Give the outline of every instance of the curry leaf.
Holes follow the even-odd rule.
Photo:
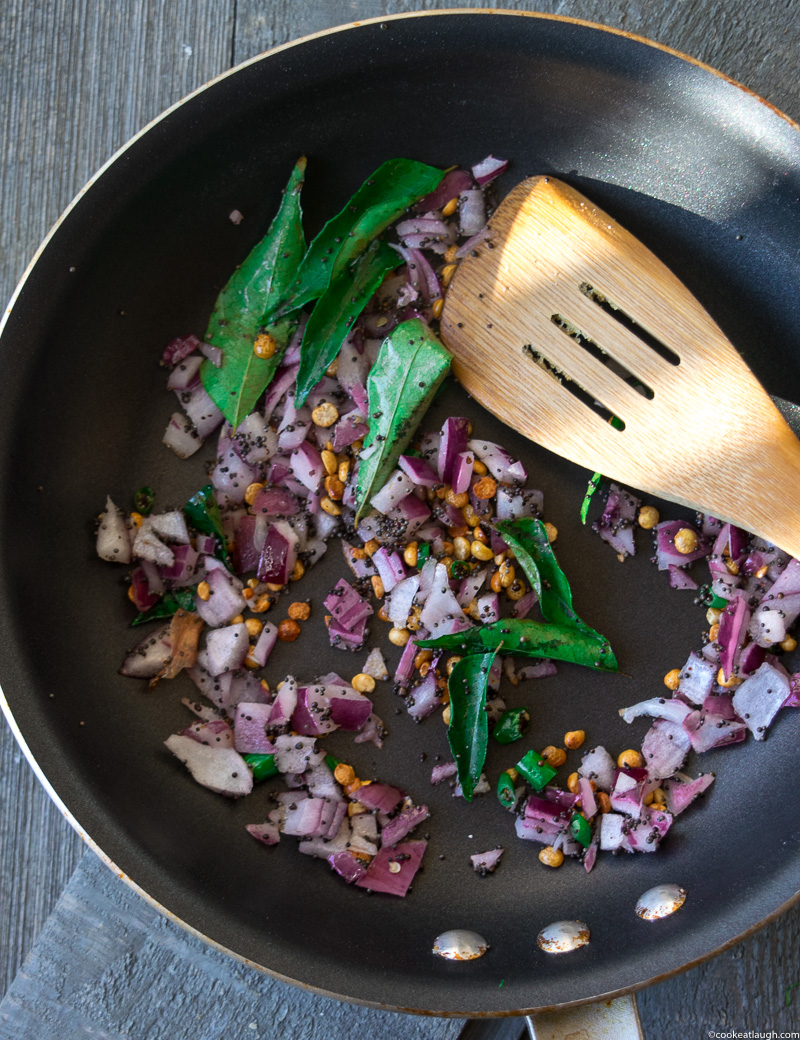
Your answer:
[[[519,563],[539,598],[540,607],[545,620],[558,624],[575,626],[583,631],[597,635],[578,615],[573,606],[571,589],[567,578],[557,561],[543,523],[539,520],[529,517],[497,522],[496,529],[513,550]]]
[[[320,297],[330,282],[390,224],[402,215],[409,206],[434,190],[447,172],[412,160],[397,158],[386,162],[369,177],[337,215],[329,220],[311,244],[301,264],[296,279],[278,306],[273,308],[276,317],[290,312]]]
[[[448,729],[448,741],[458,769],[458,776],[464,798],[471,802],[474,789],[480,778],[486,756],[488,743],[488,720],[485,708],[490,670],[496,654],[496,649],[491,651],[464,657],[456,663],[451,673],[448,684],[450,696],[451,719]]]
[[[450,355],[423,321],[412,319],[398,325],[382,343],[375,363],[368,378],[369,430],[361,452],[355,492],[356,520],[360,517],[369,499],[382,487],[411,438],[450,366]]]
[[[135,626],[154,620],[173,616],[178,610],[193,611],[195,586],[167,591],[155,604],[146,611],[138,614],[131,624]]]
[[[599,670],[618,671],[618,664],[608,641],[591,629],[583,629],[570,625],[538,622],[526,619],[503,619],[490,624],[472,628],[466,631],[430,639],[415,641],[419,648],[454,651],[464,655],[482,654],[492,649],[503,655],[549,658],[569,662]]]
[[[403,262],[401,256],[387,244],[375,240],[367,250],[333,280],[316,304],[306,325],[301,346],[300,365],[297,378],[296,405],[304,404],[309,393],[318,383],[337,354],[356,320],[389,271]]]
[[[222,361],[219,369],[207,358],[201,366],[200,373],[203,387],[234,429],[252,410],[274,375],[297,322],[286,317],[264,328],[275,341],[274,354],[268,358],[256,356],[253,349],[255,339],[262,326],[263,315],[275,306],[294,281],[305,250],[300,199],[306,161],[303,156],[296,164],[284,193],[280,208],[265,237],[256,245],[219,294],[205,337],[207,342],[222,349]]]

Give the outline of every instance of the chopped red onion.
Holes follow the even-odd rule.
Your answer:
[[[340,579],[332,591],[324,601],[325,606],[335,620],[346,630],[353,630],[358,623],[364,620],[373,613],[373,607],[344,579]]]
[[[345,851],[332,854],[327,857],[332,869],[342,877],[347,883],[352,883],[363,877],[366,873],[366,868],[361,860],[357,859],[350,851]]]
[[[267,392],[264,405],[264,418],[268,423],[271,418],[272,414],[280,400],[295,383],[299,365],[292,365],[279,368]]]
[[[303,773],[309,765],[316,764],[324,759],[324,752],[316,751],[316,739],[310,736],[280,735],[274,739],[275,752],[274,750],[275,764],[281,773]]]
[[[691,780],[687,777],[676,777],[664,781],[662,786],[666,796],[667,809],[675,816],[679,814],[712,784],[715,778],[713,773],[701,774],[696,780]]]
[[[509,161],[498,159],[490,155],[472,167],[471,171],[474,178],[478,185],[482,187],[489,183],[506,171]]]
[[[470,253],[483,242],[489,239],[490,235],[489,228],[485,226],[460,246],[456,252],[455,259],[461,259]]]
[[[581,809],[587,819],[591,819],[598,811],[598,807],[590,781],[584,777],[579,777],[579,786]]]
[[[427,212],[443,208],[448,202],[473,186],[473,178],[471,172],[465,169],[459,168],[451,170],[447,173],[434,191],[416,203],[415,209],[420,212]]]
[[[311,686],[299,686],[297,690],[297,703],[291,718],[292,729],[303,736],[320,736],[334,731],[338,727],[331,717],[331,704],[325,686],[318,684]]]
[[[257,575],[260,582],[283,585],[288,582],[296,562],[297,554],[296,549],[298,539],[293,530],[283,521],[276,521],[268,524],[266,536],[259,560]]]
[[[693,712],[683,721],[682,726],[688,735],[694,750],[698,752],[703,752],[715,747],[721,747],[744,739],[746,727],[745,723],[697,710]]]
[[[198,378],[199,369],[203,361],[203,356],[197,354],[180,361],[171,372],[167,382],[167,390],[185,390],[194,384]]]
[[[371,503],[375,509],[384,514],[388,513],[397,506],[400,501],[413,492],[415,486],[413,481],[404,473],[396,468],[387,479],[381,490],[372,496]]]
[[[269,622],[265,622],[261,631],[254,645],[250,648],[249,655],[260,667],[264,667],[277,642],[278,634],[278,630],[276,626]]]
[[[730,679],[747,634],[748,625],[750,620],[750,610],[746,601],[743,597],[736,595],[729,603],[722,612],[719,619],[719,631],[716,641],[721,649],[720,662],[725,680]]]
[[[261,824],[250,824],[246,825],[246,830],[257,840],[263,844],[269,846],[277,844],[280,839],[279,829],[272,822],[265,822]]]
[[[206,638],[207,660],[207,669],[212,676],[237,669],[243,665],[249,650],[247,626],[243,623],[213,629],[208,632]]]
[[[441,483],[437,474],[431,467],[426,460],[415,456],[401,455],[398,460],[399,469],[410,478],[414,485],[431,488]]]
[[[402,800],[404,796],[403,792],[397,788],[383,783],[364,784],[356,790],[352,798],[369,810],[388,814],[392,812]]]
[[[211,363],[215,368],[220,368],[222,363],[223,353],[219,347],[204,342],[200,344],[200,351]]]
[[[486,225],[486,208],[483,193],[480,189],[470,189],[459,194],[459,231],[462,236],[474,236]]]
[[[473,439],[469,441],[467,447],[486,465],[493,477],[497,480],[507,484],[524,483],[527,478],[526,472],[521,462],[513,459],[507,451],[493,442]]]
[[[117,562],[127,564],[131,562],[131,541],[125,517],[108,496],[106,500],[106,511],[102,514],[97,534],[96,547],[97,554],[100,558],[109,562]]]
[[[542,659],[529,664],[524,665],[518,668],[516,674],[520,680],[535,679],[550,677],[557,674],[557,667],[555,663],[549,659]]]
[[[466,452],[468,443],[469,420],[464,417],[449,417],[445,422],[441,430],[437,460],[437,469],[441,482],[448,484],[452,484],[453,471],[459,455]]]
[[[383,583],[385,592],[391,592],[406,576],[406,570],[403,560],[396,551],[391,553],[382,545],[372,556],[372,560]]]
[[[636,550],[634,536],[636,515],[641,504],[640,500],[614,483],[610,483],[603,515],[592,525],[592,529],[598,533],[602,539],[609,543],[616,552],[625,556],[634,555]]]
[[[186,736],[174,734],[164,742],[167,747],[187,768],[195,781],[217,793],[234,798],[249,794],[253,786],[252,774],[245,761],[234,749],[217,747],[201,744]]]
[[[272,754],[274,750],[274,746],[266,734],[266,728],[272,709],[272,704],[240,702],[236,707],[234,721],[235,749],[241,753]]]
[[[346,731],[358,731],[363,728],[373,713],[373,705],[371,700],[363,694],[356,691],[350,687],[326,686],[326,692],[328,696],[330,705],[331,719],[337,726]]]
[[[177,338],[169,342],[163,351],[161,360],[164,365],[172,366],[181,361],[194,351],[200,346],[200,341],[195,335],[191,335],[181,338]]]
[[[222,424],[224,417],[205,390],[202,384],[198,381],[193,387],[180,391],[176,391],[180,403],[189,419],[193,424],[199,437],[204,438]]]
[[[690,553],[681,553],[675,548],[674,541],[675,536],[680,530],[688,528],[695,530],[688,522],[680,520],[660,522],[656,527],[657,560],[659,570],[666,570],[670,563],[679,567],[684,566],[709,555],[711,546],[709,541],[698,532],[698,547]]]
[[[692,710],[685,702],[672,698],[656,697],[636,704],[627,708],[619,709],[619,713],[625,722],[632,723],[635,718],[645,715],[656,718],[667,719],[673,722],[680,724]]]
[[[473,868],[479,877],[484,877],[493,872],[497,869],[500,860],[505,850],[503,847],[497,846],[494,849],[472,855],[470,858]]]
[[[519,619],[525,619],[538,601],[538,597],[535,591],[531,589],[515,602],[513,612],[515,617]]]
[[[280,685],[273,700],[269,720],[269,728],[278,729],[288,724],[297,704],[297,684],[293,676],[288,676]]]
[[[692,650],[685,665],[681,670],[678,691],[680,695],[695,704],[702,704],[711,691],[716,679],[717,668],[714,662],[704,659]]]
[[[399,814],[393,817],[383,828],[381,834],[381,842],[383,847],[395,846],[420,824],[429,818],[430,814],[426,805],[418,806],[409,805],[401,810]]]
[[[758,740],[763,740],[767,729],[774,719],[779,709],[791,695],[791,683],[784,670],[777,667],[766,660],[752,676],[745,680],[734,692],[732,700],[735,711]]]
[[[615,851],[622,847],[625,836],[626,817],[618,813],[610,812],[601,815],[599,820],[600,836],[600,850],[605,851]]]
[[[172,649],[169,639],[170,623],[159,628],[155,633],[151,633],[144,637],[127,655],[119,670],[122,675],[137,678],[152,678],[159,674],[162,669],[171,659]]]
[[[692,590],[697,590],[699,586],[697,582],[686,573],[684,569],[673,564],[669,564],[668,567],[670,586],[675,589]]]
[[[681,768],[691,746],[690,736],[686,733],[681,722],[658,718],[643,739],[642,752],[649,777],[653,780],[671,776]]]
[[[615,811],[638,817],[641,811],[645,785],[647,778],[647,770],[643,768],[617,768],[614,785],[610,793],[610,800],[611,808]]]
[[[241,583],[224,569],[213,568],[209,569],[209,561],[214,558],[206,557],[206,581],[210,587],[210,594],[207,600],[203,600],[196,593],[194,597],[194,609],[206,623],[213,628],[228,624],[236,615],[246,610],[247,602],[241,592]]]
[[[440,707],[442,703],[434,671],[430,669],[422,680],[410,689],[407,700],[407,709],[410,716],[418,721],[427,717]]]
[[[421,863],[427,844],[423,839],[400,843],[395,849],[382,848],[371,861],[364,876],[355,880],[355,885],[372,891],[381,892],[401,897],[405,896]],[[397,865],[401,868],[398,872],[393,872],[392,867]]]
[[[193,423],[187,416],[179,412],[175,412],[171,416],[163,437],[162,442],[181,458],[188,458],[192,455],[202,446],[203,438],[199,436]]]

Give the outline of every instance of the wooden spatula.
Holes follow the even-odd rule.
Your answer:
[[[575,463],[646,492],[732,521],[800,557],[800,444],[734,347],[691,293],[641,242],[575,190],[551,177],[532,177],[521,183],[506,198],[490,220],[489,237],[462,260],[445,297],[440,334],[454,356],[453,371],[470,395],[511,427]]]

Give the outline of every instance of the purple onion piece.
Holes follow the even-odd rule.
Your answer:
[[[437,461],[437,469],[441,482],[447,484],[452,484],[453,470],[459,454],[467,451],[468,439],[469,420],[464,417],[449,417],[445,422],[441,430]]]
[[[771,724],[780,708],[791,695],[791,682],[783,670],[765,661],[752,676],[745,680],[734,692],[732,700],[735,711],[758,741],[764,739],[766,730]]]
[[[402,843],[393,849],[381,848],[376,856],[371,861],[364,876],[355,881],[356,886],[401,897],[405,896],[421,863],[427,844],[425,840],[414,840]],[[391,869],[394,864],[399,864],[400,869],[396,874]]]
[[[479,877],[484,877],[496,870],[499,865],[500,860],[505,850],[499,846],[491,850],[475,854],[470,857],[473,868]]]
[[[403,799],[404,795],[402,791],[390,785],[378,782],[363,785],[356,790],[353,796],[354,800],[369,810],[388,814],[392,812]]]
[[[265,822],[261,824],[250,824],[246,825],[246,830],[257,840],[263,844],[269,846],[277,844],[280,839],[280,834],[276,824],[269,822]]]
[[[507,160],[498,159],[491,155],[489,155],[471,168],[472,175],[479,186],[483,187],[506,171],[508,164]]]
[[[401,455],[398,460],[398,465],[402,472],[410,478],[415,485],[431,488],[441,483],[437,473],[433,469],[426,460],[415,456]]]
[[[235,748],[239,753],[273,754],[274,746],[266,734],[266,728],[272,709],[272,705],[263,703],[244,703],[237,704],[234,716],[234,724]]]
[[[409,806],[402,809],[400,813],[393,817],[383,827],[381,833],[381,842],[383,847],[395,846],[401,841],[422,822],[429,818],[430,814],[427,806]]]
[[[164,349],[162,355],[162,363],[171,366],[175,365],[180,361],[187,357],[200,346],[200,341],[195,335],[190,335],[182,338],[177,338],[170,341]]]
[[[671,776],[680,769],[691,747],[690,735],[683,728],[682,722],[661,718],[656,720],[644,739],[642,745],[642,753],[649,778],[655,780]]]
[[[244,760],[234,749],[214,747],[199,743],[189,737],[174,734],[164,742],[167,747],[187,768],[195,781],[215,792],[230,797],[239,797],[250,793],[253,786],[252,774]]]
[[[667,809],[675,816],[679,814],[685,809],[714,782],[715,777],[713,773],[702,774],[695,780],[675,778],[665,780],[662,786],[666,796]]]
[[[366,873],[366,868],[362,862],[358,859],[349,851],[346,851],[333,854],[327,857],[332,869],[342,877],[347,883],[352,883],[363,877]]]

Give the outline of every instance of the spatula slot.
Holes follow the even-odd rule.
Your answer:
[[[571,393],[574,397],[617,430],[625,430],[625,423],[570,376],[555,365],[529,343],[522,346],[522,352],[564,389]]]
[[[600,362],[618,377],[635,389],[648,400],[652,400],[655,395],[654,391],[637,376],[615,359],[610,356],[603,348],[560,314],[552,314],[551,321],[591,356]]]
[[[638,337],[642,342],[670,364],[676,366],[680,365],[680,357],[668,346],[641,326],[628,314],[604,295],[589,284],[584,282],[579,287],[582,293],[627,330]]]

